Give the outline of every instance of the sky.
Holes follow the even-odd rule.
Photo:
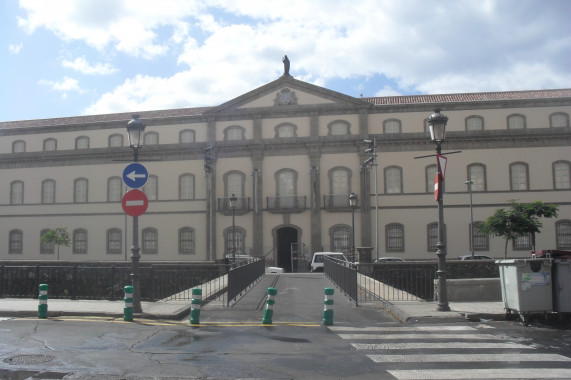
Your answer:
[[[571,1],[564,0],[265,0],[5,0],[0,3],[0,121],[22,120],[219,105],[278,78],[283,74],[282,57],[287,54],[291,63],[290,73],[294,78],[356,97],[571,88]]]

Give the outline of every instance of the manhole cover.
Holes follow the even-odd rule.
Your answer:
[[[3,360],[4,363],[16,365],[25,364],[36,364],[48,362],[56,358],[53,356],[37,354],[32,355],[19,355],[8,358]]]

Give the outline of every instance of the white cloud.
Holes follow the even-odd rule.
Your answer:
[[[21,43],[16,45],[12,44],[9,45],[9,52],[12,54],[19,54],[19,53],[23,47],[23,44]]]
[[[38,81],[38,84],[44,86],[48,87],[52,90],[61,93],[62,98],[67,98],[69,92],[73,91],[79,93],[84,93],[84,91],[79,87],[79,83],[76,79],[65,76],[62,80],[58,81],[54,81],[48,80],[43,79]]]
[[[571,12],[571,2],[554,0],[547,5],[542,0],[490,0],[424,1],[361,0],[353,3],[349,12],[343,0],[291,0],[284,2],[252,0],[206,0],[194,2],[141,0],[60,0],[58,7],[44,0],[21,0],[27,14],[19,23],[30,32],[43,27],[68,41],[79,41],[106,53],[118,52],[141,58],[167,57],[179,64],[179,72],[156,71],[149,75],[122,67],[120,60],[109,66],[78,61],[66,62],[75,69],[103,71],[117,67],[126,77],[122,84],[112,88],[98,90],[102,95],[87,108],[87,113],[96,113],[220,104],[280,76],[282,72],[281,57],[287,53],[291,61],[291,74],[298,79],[324,86],[336,78],[390,78],[391,88],[382,81],[373,95],[389,95],[410,93],[465,92],[564,87],[571,83],[571,73],[568,67],[571,48],[571,28],[566,18]]]
[[[113,74],[119,70],[112,65],[108,63],[105,64],[101,63],[89,64],[84,56],[79,57],[72,61],[68,60],[62,60],[62,66],[68,68],[78,71],[84,74],[93,75],[106,75]]]

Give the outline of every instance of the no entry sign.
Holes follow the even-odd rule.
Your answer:
[[[147,209],[148,205],[148,199],[144,192],[136,189],[128,191],[123,197],[122,200],[122,207],[126,214],[134,217],[139,216],[145,213]]]

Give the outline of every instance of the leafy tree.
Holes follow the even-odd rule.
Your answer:
[[[49,230],[41,236],[40,241],[43,244],[53,244],[57,245],[57,258],[59,261],[59,247],[62,245],[67,247],[70,246],[70,237],[66,227],[59,227],[57,228]]]
[[[507,250],[508,242],[526,234],[530,232],[532,239],[532,246],[535,251],[535,233],[539,233],[542,224],[539,218],[545,217],[546,218],[557,217],[558,205],[547,204],[540,201],[529,203],[519,203],[512,199],[509,201],[510,207],[506,209],[499,209],[483,223],[480,226],[480,230],[485,234],[505,237],[504,259],[507,259]]]

